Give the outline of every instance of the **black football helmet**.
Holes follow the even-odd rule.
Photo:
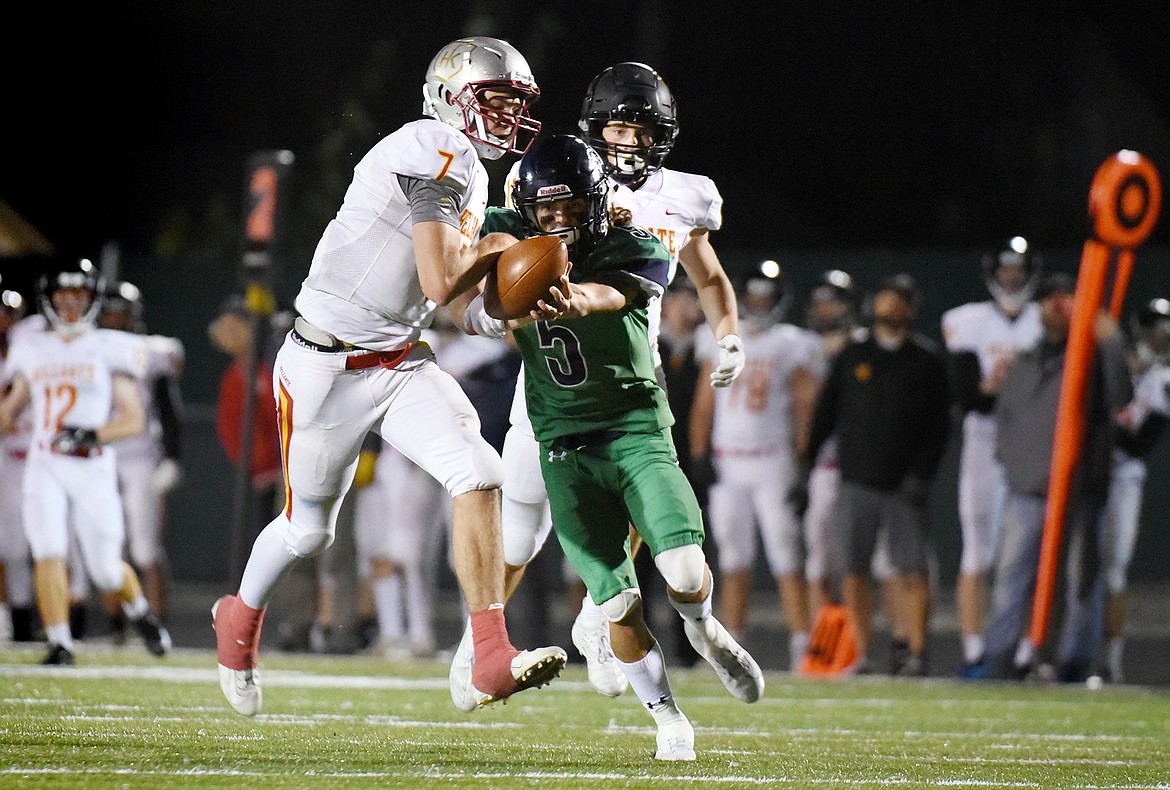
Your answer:
[[[647,65],[635,62],[623,62],[607,68],[595,77],[589,86],[582,108],[579,126],[589,144],[604,158],[608,173],[622,184],[637,183],[661,168],[677,137],[679,131],[674,97],[660,75]],[[653,141],[648,145],[618,145],[607,142],[602,133],[607,123],[613,121],[644,125],[651,130]]]
[[[1159,297],[1148,301],[1132,315],[1130,321],[1131,333],[1135,340],[1136,351],[1140,361],[1146,364],[1155,361],[1167,361],[1170,357],[1170,299]]]
[[[105,288],[104,281],[93,262],[86,258],[82,258],[65,266],[53,274],[42,274],[37,283],[37,296],[39,309],[54,329],[65,334],[80,334],[93,325],[101,308]],[[71,321],[58,314],[52,303],[52,297],[59,289],[80,288],[89,292],[90,302],[85,312],[79,319]]]
[[[787,274],[775,260],[765,260],[750,270],[745,276],[737,278],[736,289],[740,320],[750,329],[759,331],[783,320],[791,303],[791,294]]]
[[[139,333],[145,332],[145,309],[140,290],[130,282],[123,281],[108,285],[104,293],[98,320],[101,326]]]
[[[1041,277],[1041,261],[1033,252],[1027,239],[1021,236],[1013,236],[997,253],[983,255],[983,269],[986,286],[993,299],[1002,311],[1013,316],[1018,315],[1034,296]],[[1021,274],[1016,278],[1017,282],[1010,286],[1005,286],[999,279],[999,270],[1005,266],[1022,266]]]
[[[580,138],[572,135],[541,135],[521,158],[512,196],[512,204],[522,216],[527,227],[535,235],[559,235],[572,252],[574,245],[590,245],[609,231],[609,203],[611,186],[599,154]],[[570,197],[582,198],[585,203],[584,219],[580,225],[547,229],[541,227],[538,217],[539,206]]]
[[[847,272],[837,269],[821,272],[809,294],[806,310],[806,322],[809,329],[818,333],[837,331],[851,328],[857,321],[858,293],[852,277]]]

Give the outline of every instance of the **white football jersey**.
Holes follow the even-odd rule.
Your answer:
[[[151,458],[158,456],[162,434],[162,426],[155,400],[156,383],[163,378],[178,378],[184,365],[185,353],[181,340],[161,335],[142,335],[145,353],[145,372],[140,381],[140,390],[148,425],[144,432],[113,443],[116,448],[119,461],[140,457]]]
[[[112,383],[113,375],[119,373],[141,379],[145,372],[145,346],[140,336],[116,330],[95,328],[69,340],[52,331],[20,333],[10,348],[8,363],[11,375],[22,374],[30,386],[33,427],[32,445],[34,450],[47,449],[50,438],[63,426],[96,429],[109,421],[113,409]]]
[[[450,207],[451,217],[458,220],[465,248],[475,243],[487,204],[488,175],[465,134],[431,118],[408,123],[376,144],[354,168],[354,177],[336,217],[329,223],[315,251],[310,269],[295,302],[297,309],[307,320],[347,342],[374,350],[392,350],[419,339],[421,331],[430,325],[436,304],[422,293],[412,243],[411,209],[397,176],[437,182],[450,187],[460,196],[458,205]]]
[[[821,339],[813,333],[790,324],[780,322],[758,333],[746,333],[742,336],[746,361],[743,371],[729,387],[715,390],[715,407],[711,444],[716,455],[733,457],[766,455],[793,451],[794,445],[792,403],[789,383],[794,372],[802,368],[818,378],[824,378],[828,364]],[[697,356],[702,362],[718,362],[717,347],[709,332],[697,332]]]
[[[1135,426],[1140,427],[1150,414],[1157,414],[1163,417],[1170,417],[1170,368],[1159,362],[1152,365],[1134,381],[1134,395],[1131,402],[1126,408]]]
[[[942,332],[947,349],[952,352],[972,352],[978,357],[982,376],[987,377],[1001,359],[1010,359],[1039,342],[1042,334],[1039,305],[1033,301],[1029,303],[1014,321],[1005,316],[991,300],[965,304],[947,310],[942,316]]]

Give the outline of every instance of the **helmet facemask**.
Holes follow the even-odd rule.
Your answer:
[[[572,254],[580,255],[610,231],[610,198],[613,187],[598,153],[578,137],[566,135],[542,136],[521,161],[518,175],[512,190],[512,204],[521,215],[528,230],[536,235],[556,235],[563,239]],[[549,221],[555,221],[554,208],[559,208],[562,221],[555,227]]]
[[[984,272],[987,289],[1000,310],[1007,315],[1013,317],[1020,315],[1035,294],[1040,278],[1040,267],[1037,260],[1030,254],[1027,241],[1020,237],[1014,237],[1003,250],[994,256],[984,256]],[[1019,267],[1009,272],[1004,272],[1005,267]]]
[[[629,120],[640,115],[632,112],[611,113],[626,117],[593,118],[588,121],[587,128],[588,142],[603,156],[608,174],[617,181],[625,185],[635,184],[644,180],[662,167],[666,157],[673,146],[676,127],[672,123],[664,123],[654,115],[648,120]],[[642,143],[626,144],[612,142],[606,139],[605,130],[610,123],[615,122],[635,125],[648,131],[652,140],[649,144]]]
[[[102,305],[102,288],[100,279],[88,260],[83,260],[80,269],[63,271],[51,278],[46,275],[42,277],[38,285],[38,301],[40,309],[52,327],[60,334],[71,337],[80,335],[87,331],[95,324]],[[79,314],[77,318],[72,319],[62,313],[53,302],[53,297],[61,290],[80,290],[88,293],[89,303]]]
[[[529,116],[529,108],[539,95],[539,91],[530,91],[515,83],[467,83],[459,93],[449,98],[449,102],[461,110],[464,130],[482,158],[493,160],[508,152],[523,153],[530,147],[540,130],[541,124]],[[484,95],[490,91],[514,91],[520,96],[520,109],[514,113],[492,107],[491,103],[499,98],[488,98]],[[511,126],[510,132],[503,136],[493,135],[488,129],[491,122],[507,124]]]
[[[600,184],[584,192],[572,193],[565,185],[551,185],[539,188],[537,197],[515,198],[517,207],[529,228],[537,235],[554,235],[560,237],[571,251],[576,252],[590,247],[609,231],[609,188],[604,184]],[[574,222],[546,227],[553,204],[565,201],[562,213],[572,215]]]
[[[636,185],[661,168],[678,135],[675,103],[672,93],[658,74],[646,64],[624,62],[608,68],[595,77],[587,91],[578,125],[590,145],[602,155],[609,175],[621,184]],[[649,133],[652,142],[629,145],[613,143],[605,139],[604,130],[610,122],[637,125]]]

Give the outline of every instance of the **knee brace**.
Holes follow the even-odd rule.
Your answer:
[[[692,544],[663,551],[654,558],[655,564],[669,587],[677,592],[684,593],[695,593],[701,590],[705,579],[706,561],[704,553],[698,545]]]
[[[526,565],[534,559],[548,538],[552,525],[547,513],[547,506],[545,502],[534,504],[516,501],[505,495],[502,499],[502,516],[501,520],[505,563],[517,567]]]
[[[312,557],[326,550],[333,542],[335,532],[337,501],[310,501],[294,495],[293,516],[290,520],[284,534],[283,543],[288,552],[298,558]]]
[[[640,589],[630,588],[620,592],[620,593],[599,605],[610,622],[622,622],[629,614],[641,601]]]

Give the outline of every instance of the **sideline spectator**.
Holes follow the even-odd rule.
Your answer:
[[[1057,273],[1045,276],[1037,290],[1044,336],[1034,348],[1019,356],[1005,377],[996,406],[997,456],[1004,466],[1008,488],[1003,539],[993,587],[992,620],[988,629],[985,659],[962,674],[969,679],[1023,679],[1036,668],[1036,648],[1025,632],[1036,582],[1044,526],[1054,434],[1074,297],[1074,282],[1068,275]],[[1107,499],[1116,427],[1112,415],[1130,401],[1132,387],[1124,355],[1124,344],[1115,324],[1103,313],[1097,324],[1097,348],[1086,399],[1085,430],[1080,461],[1074,473],[1063,536],[1067,543],[1064,622],[1057,653],[1056,679],[1063,681],[1084,681],[1091,674],[1101,639],[1104,595],[1097,550],[1103,510]]]
[[[817,400],[805,461],[811,464],[825,441],[837,434],[841,477],[833,564],[841,570],[844,604],[849,613],[857,643],[857,659],[847,673],[871,672],[867,656],[871,633],[871,564],[878,535],[883,532],[897,579],[899,622],[894,625],[906,638],[909,650],[895,674],[918,676],[926,675],[925,655],[929,606],[927,497],[947,443],[950,424],[948,382],[944,357],[935,344],[911,330],[921,301],[915,281],[907,274],[896,275],[881,282],[872,299],[873,326],[864,339],[849,343],[836,358]]]

